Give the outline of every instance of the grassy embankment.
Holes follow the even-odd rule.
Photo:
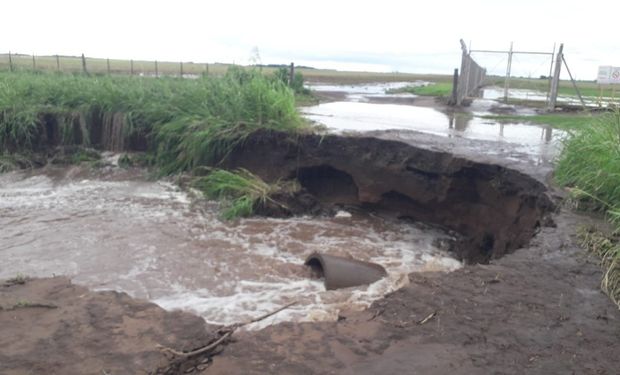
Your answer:
[[[27,165],[30,156],[47,150],[52,146],[73,146],[121,150],[131,148],[133,144],[142,144],[148,153],[150,160],[165,174],[188,171],[203,165],[215,165],[229,154],[232,148],[257,129],[271,129],[289,132],[302,131],[307,127],[296,110],[294,92],[279,79],[266,76],[257,71],[234,68],[221,76],[195,79],[131,77],[127,76],[90,76],[49,73],[0,72],[0,171],[15,165]],[[82,159],[79,153],[74,160],[78,161]]]
[[[580,236],[584,245],[601,257],[601,263],[606,269],[602,284],[602,288],[620,308],[620,244],[618,236],[620,232],[620,111],[616,110],[591,121],[587,126],[571,133],[565,142],[563,150],[557,164],[556,175],[557,182],[569,188],[573,200],[588,209],[603,212],[615,228],[615,232],[610,236],[603,235],[599,232],[588,229],[580,230]]]

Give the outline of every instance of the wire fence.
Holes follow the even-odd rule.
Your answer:
[[[486,76],[486,69],[481,67],[469,54],[465,45],[461,39],[462,51],[462,57],[460,73],[457,80],[455,75],[455,83],[456,83],[453,94],[452,103],[460,106],[466,98],[474,94],[484,83]]]
[[[224,73],[226,68],[224,64],[216,64],[184,62],[132,60],[125,60],[89,57],[83,55],[77,56],[21,54],[8,52],[0,55],[0,71],[31,71],[35,72],[48,71],[54,71],[66,73],[101,74],[115,74],[149,76],[179,76],[183,77],[200,75],[212,73]]]

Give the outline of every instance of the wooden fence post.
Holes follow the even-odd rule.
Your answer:
[[[294,80],[295,71],[294,64],[295,63],[291,62],[290,67],[289,86],[292,87]]]
[[[183,73],[184,75],[183,68],[183,62],[180,62],[180,77],[183,78]]]
[[[33,52],[32,59],[32,68],[34,72],[36,70],[36,66],[35,55]]]
[[[205,75],[207,75],[208,77],[209,73],[209,64],[207,63],[205,63]]]
[[[60,55],[56,54],[56,59],[57,71],[60,72],[60,63],[59,56]]]
[[[134,73],[134,63],[132,58],[130,61],[130,75],[132,75],[133,77]]]
[[[109,75],[111,74],[110,63],[110,59],[108,58],[107,57],[106,62],[107,74]]]
[[[10,72],[13,72],[13,65],[12,58],[10,50],[8,55],[9,59],[9,66]]]
[[[85,56],[82,52],[81,58],[82,62],[82,69],[84,74],[88,75],[87,67],[86,62]]]
[[[158,78],[158,63],[156,59],[154,63],[155,67],[155,77]]]

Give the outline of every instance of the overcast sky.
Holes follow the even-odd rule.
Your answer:
[[[620,65],[620,2],[607,0],[575,1],[526,0],[504,1],[495,0],[429,1],[344,1],[330,0],[282,1],[268,0],[243,2],[231,0],[207,1],[123,1],[20,0],[3,2],[0,26],[0,52],[80,55],[102,57],[247,64],[256,46],[263,63],[286,63],[336,69],[450,74],[460,63],[460,37],[474,49],[508,49],[512,41],[515,50],[552,51],[555,43],[564,43],[565,57],[577,79],[595,79],[598,65]],[[550,58],[515,55],[512,71],[517,75],[536,77],[549,74]],[[473,54],[492,74],[505,74],[507,55]]]

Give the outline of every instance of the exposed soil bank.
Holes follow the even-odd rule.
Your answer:
[[[294,137],[279,132],[257,132],[252,135],[226,159],[224,165],[229,168],[243,167],[270,181],[286,178],[297,178],[305,189],[321,200],[330,204],[357,205],[371,209],[391,212],[400,217],[442,225],[462,235],[465,240],[455,249],[459,258],[472,262],[484,262],[511,252],[527,244],[538,228],[548,222],[547,217],[554,207],[543,184],[527,175],[496,164],[481,163],[455,156],[451,153],[427,149],[403,142],[364,136],[316,135],[311,134]]]
[[[29,280],[24,284],[0,284],[0,373],[6,375],[33,374],[144,374],[161,366],[168,367],[168,362],[157,348],[158,344],[187,350],[200,346],[211,339],[209,334],[212,330],[204,323],[203,319],[184,312],[168,312],[154,304],[130,298],[127,294],[114,292],[90,292],[86,288],[74,285],[66,278],[59,278]],[[197,364],[186,363],[180,372]]]

